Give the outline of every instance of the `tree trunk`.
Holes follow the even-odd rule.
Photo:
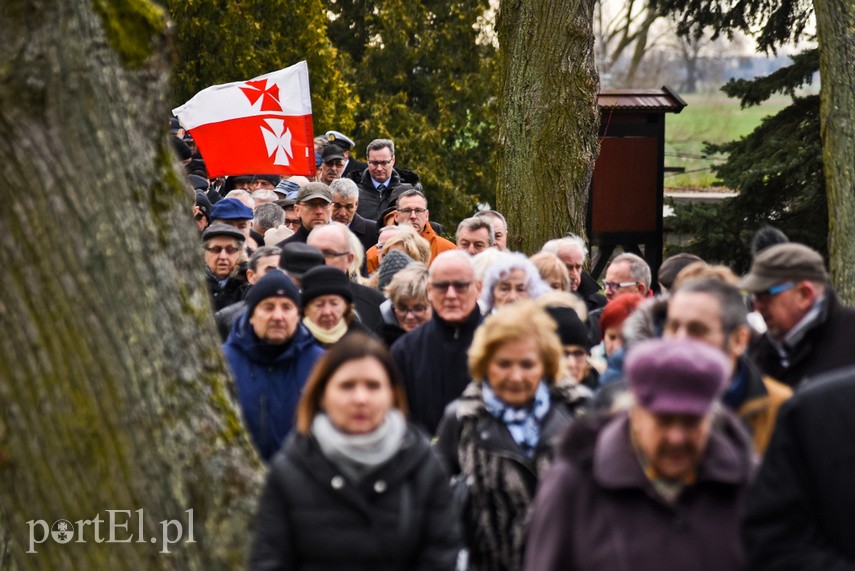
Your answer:
[[[821,126],[824,168],[829,214],[829,236],[828,243],[830,267],[833,285],[842,299],[849,304],[855,304],[855,46],[851,40],[855,35],[855,5],[850,1],[828,0],[814,0],[820,53],[821,97]]]
[[[8,536],[12,561],[18,569],[223,569],[241,568],[261,472],[228,389],[228,380],[203,282],[199,238],[189,218],[193,200],[183,189],[164,130],[170,113],[164,101],[167,90],[166,23],[159,8],[144,0],[135,3],[4,0],[0,24],[0,174],[5,182],[0,189],[0,324],[0,559]],[[46,537],[45,530],[60,519],[71,522],[71,543]],[[176,539],[180,522],[183,538],[170,546],[163,538]]]
[[[596,102],[598,79],[594,63],[593,0],[502,0],[496,25],[500,47],[501,96],[499,120],[498,207],[507,217],[511,236],[510,248],[530,253],[538,250],[545,241],[572,232],[584,236],[589,184],[598,150],[597,134],[599,117]]]

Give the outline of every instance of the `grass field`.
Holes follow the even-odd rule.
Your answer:
[[[664,188],[706,188],[714,186],[714,176],[710,169],[711,165],[721,161],[722,157],[702,158],[702,150],[704,142],[720,143],[735,140],[750,133],[760,122],[763,117],[777,112],[789,104],[787,96],[776,96],[759,106],[741,109],[737,100],[727,98],[723,93],[711,94],[681,95],[688,105],[680,114],[666,114],[665,167],[685,167],[685,174],[665,172]]]

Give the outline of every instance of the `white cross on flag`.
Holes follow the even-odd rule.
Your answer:
[[[201,91],[183,105],[173,110],[182,126],[191,134],[199,149],[211,178],[223,175],[270,174],[315,176],[315,164],[311,102],[307,63],[303,60],[293,66],[246,81],[212,86]]]

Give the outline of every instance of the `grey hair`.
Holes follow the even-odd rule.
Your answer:
[[[279,206],[273,203],[266,203],[256,207],[254,211],[254,220],[253,224],[256,230],[262,235],[268,230],[272,228],[276,228],[284,223],[285,215],[284,210]]]
[[[390,139],[374,139],[367,145],[366,150],[366,158],[370,152],[376,150],[380,150],[384,148],[389,148],[393,157],[395,156],[395,149],[394,142]]]
[[[523,254],[518,252],[506,252],[501,256],[486,270],[482,287],[481,300],[490,311],[494,305],[493,289],[498,282],[509,275],[512,271],[518,269],[523,271],[525,275],[525,283],[530,297],[534,299],[547,292],[552,291],[548,284],[542,280],[539,272],[532,262]],[[458,251],[465,254],[462,250]]]
[[[474,216],[462,220],[458,225],[456,233],[459,234],[462,229],[466,229],[472,232],[482,229],[486,229],[488,232],[488,242],[489,246],[493,246],[495,243],[495,236],[492,224],[486,217],[480,217]]]
[[[584,240],[580,237],[574,234],[569,234],[568,236],[547,241],[541,249],[541,251],[557,255],[562,245],[577,247],[581,251],[584,259],[587,259],[588,255],[588,250]]]
[[[730,334],[741,326],[746,325],[748,312],[743,298],[738,288],[719,279],[713,278],[701,278],[688,281],[682,284],[671,294],[672,298],[680,293],[702,293],[710,295],[717,299],[719,303],[721,326],[725,334]]]
[[[489,209],[485,209],[477,212],[473,217],[481,217],[491,219],[500,220],[506,232],[508,231],[508,225],[505,217],[498,211]]]
[[[268,189],[260,189],[252,193],[253,200],[257,202],[259,200],[267,200],[272,202],[279,199],[279,195],[272,190]]]
[[[255,251],[249,259],[248,264],[248,268],[254,272],[257,271],[258,262],[261,258],[281,254],[281,249],[276,246],[262,246]]]
[[[338,194],[347,199],[354,197],[358,197],[358,187],[353,180],[345,178],[340,178],[332,181],[329,186],[332,193]]]
[[[429,278],[429,270],[424,264],[417,262],[412,262],[395,274],[385,290],[386,297],[394,303],[407,299],[416,300],[427,300],[427,285]]]
[[[630,253],[622,253],[612,260],[612,264],[625,262],[629,264],[630,275],[634,281],[642,283],[649,289],[652,277],[650,268],[646,261],[638,255]]]

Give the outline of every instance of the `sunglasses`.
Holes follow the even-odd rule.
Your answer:
[[[466,293],[468,290],[472,282],[454,281],[439,281],[439,282],[430,282],[431,287],[443,294],[448,292],[449,288],[453,288],[458,293]]]
[[[228,255],[232,255],[237,254],[240,250],[240,248],[235,246],[208,246],[203,249],[209,252],[218,255],[225,250]]]

